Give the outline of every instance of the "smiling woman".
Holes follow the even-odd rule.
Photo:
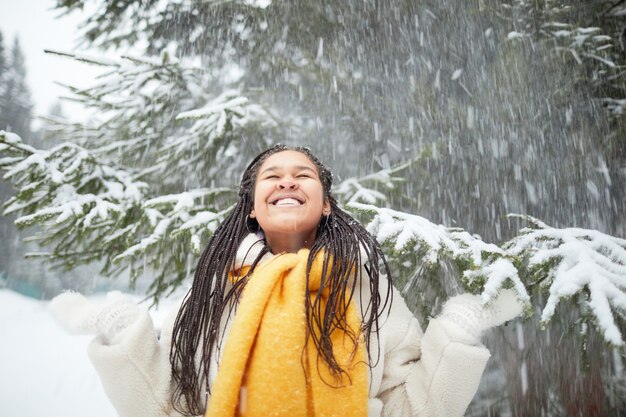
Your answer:
[[[260,166],[255,185],[254,200],[254,207],[249,216],[256,219],[264,233],[268,246],[273,253],[296,252],[301,248],[310,248],[315,239],[316,231],[322,217],[330,215],[330,201],[323,188],[317,168],[313,162],[303,153],[295,151],[287,150],[272,155]]]
[[[88,353],[119,416],[268,416],[461,416],[475,393],[490,352],[480,344],[481,331],[518,316],[522,308],[515,295],[506,291],[487,309],[476,295],[460,295],[448,300],[440,316],[431,320],[425,334],[392,283],[391,275],[379,243],[357,222],[339,207],[331,194],[332,174],[307,148],[291,148],[278,145],[258,155],[246,169],[241,180],[238,203],[211,238],[199,260],[192,285],[180,308],[165,323],[158,339],[149,314],[115,293],[104,304],[94,307],[77,293],[66,293],[52,300],[50,308],[59,321],[71,331],[98,333]]]

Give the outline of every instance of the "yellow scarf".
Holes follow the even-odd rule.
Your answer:
[[[313,341],[307,340],[307,322],[305,308],[306,267],[309,251],[303,248],[297,253],[282,254],[257,267],[245,287],[224,350],[205,417],[252,417],[283,416],[294,417],[367,416],[368,389],[367,372],[367,356],[364,341],[360,337],[354,353],[354,343],[340,330],[335,330],[331,336],[335,358],[346,372],[338,389],[325,361],[319,356]],[[323,252],[316,256],[311,269],[309,283],[312,298],[319,288],[323,261]],[[354,302],[350,302],[347,312],[347,324],[353,329],[360,329],[361,320]]]

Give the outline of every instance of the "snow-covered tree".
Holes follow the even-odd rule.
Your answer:
[[[76,93],[87,107],[101,111],[87,126],[58,123],[58,138],[73,139],[44,151],[25,145],[17,135],[3,134],[3,147],[11,156],[1,161],[9,170],[4,176],[22,190],[6,203],[6,213],[21,212],[17,225],[48,224],[39,237],[42,245],[52,245],[52,252],[44,256],[60,266],[69,267],[98,260],[104,260],[103,274],[118,274],[128,268],[133,282],[148,266],[159,274],[150,287],[150,293],[156,297],[179,284],[192,270],[194,257],[201,250],[201,244],[228,210],[230,190],[216,186],[239,173],[232,172],[249,154],[239,142],[249,130],[271,128],[274,123],[270,113],[232,89],[212,96],[210,85],[214,80],[201,69],[193,66],[185,67],[165,54],[157,61],[128,58],[119,63],[99,61],[99,65],[112,68],[99,85]],[[199,187],[208,177],[213,188]]]
[[[0,31],[0,130],[9,130],[29,138],[31,133],[31,103],[30,92],[26,82],[26,66],[18,36],[14,41],[12,47],[5,49],[4,39]],[[24,267],[23,257],[25,252],[23,245],[19,244],[20,238],[13,223],[16,216],[0,217],[0,234],[2,238],[0,242],[0,275],[4,279],[0,282],[0,286],[7,285],[9,281],[20,279],[24,287],[28,286],[30,282],[41,282],[44,278],[43,267]],[[0,201],[4,201],[12,195],[13,191],[8,181],[0,178]]]
[[[508,34],[509,39],[531,39],[535,42],[546,42],[552,46],[554,55],[565,59],[566,63],[582,66],[590,73],[593,90],[598,100],[605,104],[606,108],[615,115],[623,114],[622,106],[626,95],[626,78],[621,68],[624,64],[624,40],[623,26],[626,19],[626,8],[623,3],[604,0],[594,0],[583,2],[571,0],[549,0],[539,3],[526,0],[514,0],[509,2],[513,12],[515,30]],[[573,83],[585,83],[585,78],[575,79]]]
[[[90,8],[80,32],[86,43],[103,48],[137,48],[153,58],[167,49],[173,57],[194,57],[203,68],[238,76],[237,85],[244,96],[261,95],[284,119],[299,125],[267,139],[312,145],[324,159],[342,166],[341,177],[361,176],[417,158],[427,146],[434,148],[429,162],[409,169],[404,188],[412,198],[400,191],[388,197],[394,207],[423,214],[436,222],[460,225],[491,240],[507,240],[517,228],[504,218],[508,212],[528,213],[551,221],[553,207],[567,204],[566,211],[583,210],[572,220],[586,227],[620,230],[626,201],[619,193],[621,176],[615,148],[606,143],[597,146],[596,139],[606,137],[595,103],[588,102],[588,78],[584,68],[573,68],[546,56],[553,48],[508,40],[507,35],[519,28],[521,16],[540,26],[553,17],[549,2],[529,2],[546,12],[540,17],[511,2],[489,0],[469,5],[449,0],[420,2],[395,0],[382,4],[356,1],[323,3],[306,1],[152,2],[128,1],[116,4],[91,0],[57,1],[60,11],[69,12]],[[605,191],[605,176],[599,172],[605,166],[611,180],[609,191],[612,208],[591,213]],[[544,175],[539,164],[549,167],[550,175]]]
[[[26,72],[25,59],[17,35],[10,50],[10,59],[7,60],[5,68],[0,73],[1,80],[0,87],[0,129],[9,130],[18,134],[26,137],[30,136],[31,131],[30,127],[32,106],[29,89],[26,82]],[[5,61],[1,57],[0,61]]]
[[[521,299],[530,300],[527,290],[548,296],[540,318],[545,324],[552,318],[559,302],[571,297],[579,297],[579,303],[585,314],[585,321],[589,320],[598,327],[606,341],[616,346],[623,346],[624,338],[619,328],[624,326],[626,303],[626,239],[609,236],[598,231],[575,228],[555,229],[529,216],[520,216],[531,225],[520,230],[519,235],[499,246],[487,243],[463,230],[434,224],[422,217],[375,206],[351,202],[348,207],[374,215],[367,228],[385,246],[389,248],[392,257],[420,254],[419,263],[403,265],[414,270],[421,268],[437,268],[445,257],[456,263],[466,289],[483,294],[485,303],[489,301],[505,283],[515,289]],[[409,279],[405,284],[405,290],[415,283]],[[403,275],[415,278],[415,274]]]
[[[3,85],[4,83],[4,75],[6,71],[7,67],[7,62],[4,43],[4,38],[1,31],[0,32],[0,80],[2,80]]]
[[[580,123],[577,113],[590,115],[594,123],[607,126],[593,135],[592,148],[605,150],[599,158],[595,170],[604,176],[605,191],[613,196],[624,195],[622,191],[626,185],[626,178],[623,174],[622,168],[626,159],[626,147],[623,140],[626,117],[624,113],[626,102],[626,73],[622,70],[626,64],[624,26],[626,22],[626,8],[621,1],[595,0],[581,2],[574,0],[550,0],[539,2],[523,0],[515,0],[508,2],[513,30],[506,35],[509,42],[514,48],[546,50],[541,59],[551,67],[561,66],[576,69],[556,87],[553,93],[564,106],[564,117],[567,125]],[[626,210],[618,198],[608,202],[616,213],[613,224],[623,235],[626,222]],[[573,89],[578,89],[592,100],[574,99],[567,93]],[[599,182],[595,180],[592,188]]]

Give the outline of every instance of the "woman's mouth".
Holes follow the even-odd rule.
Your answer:
[[[302,202],[294,198],[288,197],[284,197],[286,198],[280,198],[273,202],[272,201],[272,205],[281,207],[292,206],[299,206],[303,204]]]

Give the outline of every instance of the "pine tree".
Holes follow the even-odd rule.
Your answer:
[[[6,57],[2,33],[0,33],[0,130],[8,129],[28,137],[30,133],[30,94],[25,82],[25,65],[19,42],[16,38],[8,61]],[[17,216],[0,216],[0,272],[6,280],[5,285],[15,285],[18,279],[25,282],[34,277],[45,278],[39,267],[22,269],[25,250],[23,245],[19,243],[20,237],[13,223]],[[10,183],[0,177],[0,201],[5,202],[14,194]]]
[[[6,58],[5,53],[4,40],[2,32],[0,30],[0,80],[2,80],[4,76],[7,66]]]
[[[2,94],[2,106],[0,120],[0,128],[6,130],[17,133],[19,135],[26,138],[30,137],[31,131],[30,127],[32,115],[32,106],[29,89],[26,82],[26,69],[24,56],[21,49],[17,35],[14,40],[10,55],[10,59],[4,74]]]
[[[4,128],[7,125],[5,113],[8,109],[6,101],[5,95],[7,80],[7,70],[8,66],[5,49],[3,35],[0,30],[0,128]]]
[[[14,219],[5,217],[0,217],[0,236],[2,236],[0,243],[0,265],[2,265],[0,274],[6,276],[8,267],[15,256],[15,228],[13,224]],[[6,61],[3,36],[0,30],[0,126],[4,125],[3,124],[5,108],[6,108],[4,91],[5,87]],[[0,179],[0,200],[5,201],[11,194],[10,184],[6,183],[4,180]]]

